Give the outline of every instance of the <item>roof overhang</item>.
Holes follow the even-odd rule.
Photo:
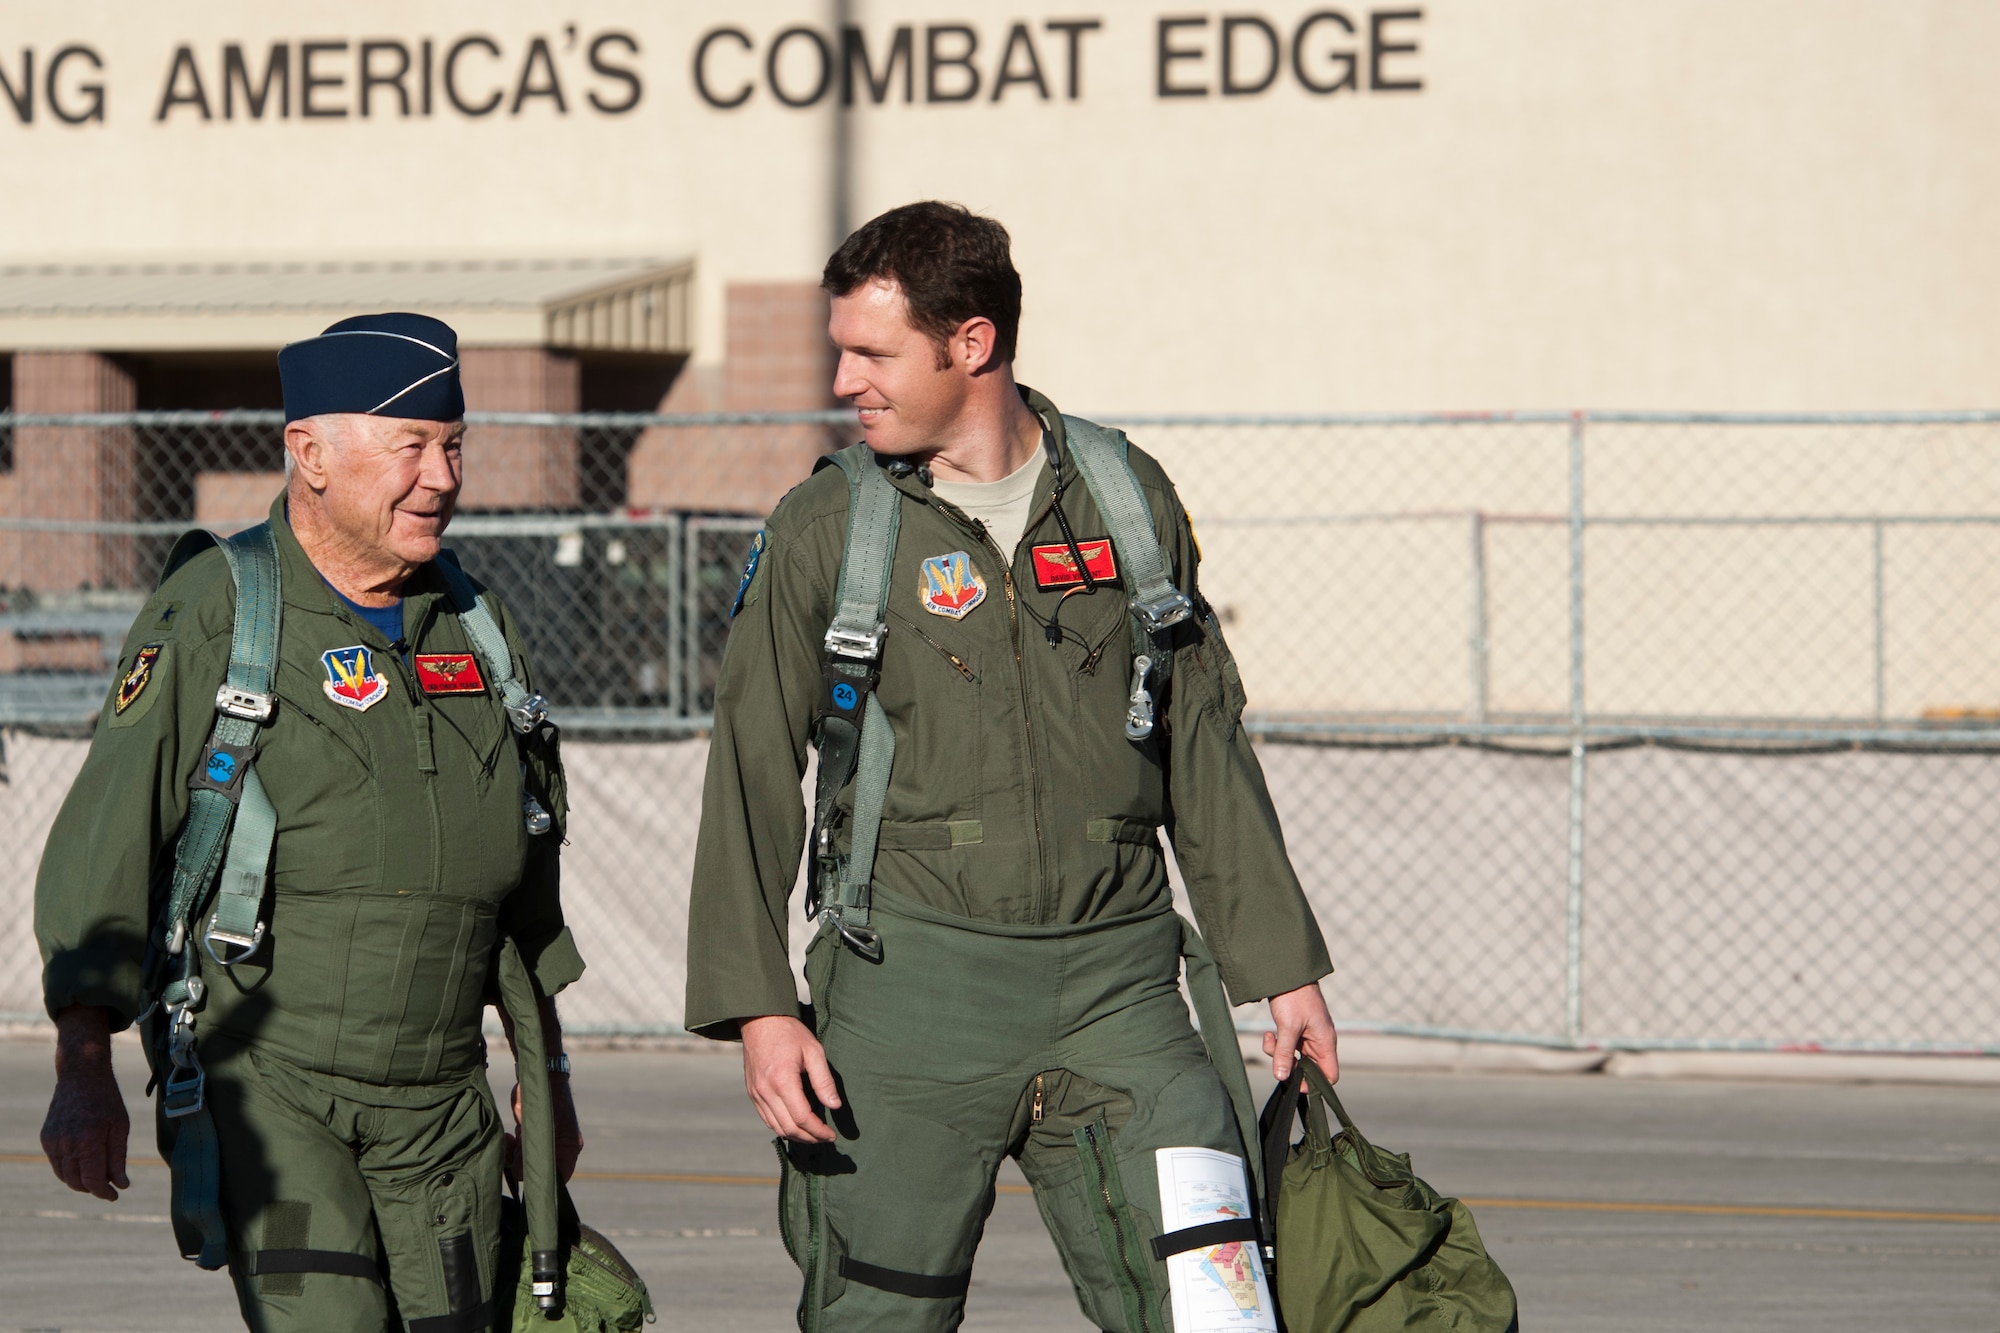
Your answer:
[[[653,258],[535,259],[57,263],[0,265],[0,349],[83,348],[135,351],[273,348],[317,333],[328,324],[350,315],[399,309],[428,313],[452,324],[464,345],[534,345],[672,354],[690,351],[691,263]]]

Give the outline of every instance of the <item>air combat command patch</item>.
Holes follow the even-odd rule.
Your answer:
[[[375,672],[371,652],[366,646],[355,645],[325,651],[321,658],[329,678],[321,684],[328,697],[341,706],[365,712],[388,694],[388,682]]]
[[[973,564],[969,552],[957,551],[948,554],[926,558],[921,567],[923,582],[921,597],[924,609],[932,614],[961,620],[983,601],[987,592],[987,585]]]
[[[164,647],[163,643],[145,644],[139,649],[131,667],[121,680],[116,694],[114,716],[123,715],[141,696],[153,678],[154,667]]]

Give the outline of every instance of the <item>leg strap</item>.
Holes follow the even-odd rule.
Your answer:
[[[1185,1228],[1153,1237],[1148,1244],[1154,1256],[1163,1263],[1174,1254],[1225,1244],[1232,1241],[1255,1243],[1261,1238],[1256,1221],[1244,1218],[1211,1223]]]
[[[359,1277],[382,1285],[382,1276],[378,1265],[372,1257],[348,1252],[305,1249],[266,1249],[254,1253],[254,1275],[320,1273]]]
[[[895,1294],[918,1298],[954,1298],[964,1296],[969,1289],[970,1270],[958,1274],[941,1276],[914,1273],[872,1265],[843,1256],[840,1262],[840,1274],[851,1281]]]

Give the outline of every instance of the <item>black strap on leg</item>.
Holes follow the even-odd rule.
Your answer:
[[[408,1320],[408,1333],[486,1333],[492,1324],[493,1310],[491,1301],[484,1301],[473,1307],[446,1314]]]
[[[964,1296],[969,1289],[970,1270],[958,1274],[941,1276],[915,1273],[872,1265],[843,1256],[839,1266],[840,1275],[857,1283],[900,1295],[919,1298],[954,1298]]]
[[[306,1249],[259,1249],[254,1256],[254,1275],[322,1273],[364,1278],[382,1285],[382,1275],[374,1258],[356,1253]]]
[[[1260,1238],[1257,1223],[1247,1217],[1189,1227],[1152,1237],[1149,1244],[1155,1258],[1164,1262],[1172,1255],[1196,1249],[1202,1249],[1231,1242],[1256,1243]]]

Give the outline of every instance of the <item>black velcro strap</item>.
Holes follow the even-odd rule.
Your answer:
[[[382,1284],[381,1272],[374,1258],[356,1253],[305,1249],[267,1249],[256,1252],[254,1262],[255,1275],[315,1273],[335,1274],[364,1278]]]
[[[876,1266],[842,1256],[839,1267],[841,1275],[852,1281],[896,1294],[920,1298],[953,1298],[965,1295],[969,1289],[970,1271],[944,1276],[913,1273]]]
[[[1149,1243],[1153,1256],[1163,1262],[1175,1254],[1236,1241],[1254,1243],[1260,1239],[1256,1223],[1249,1219],[1233,1219],[1178,1230],[1153,1237]]]
[[[447,1314],[412,1319],[407,1322],[408,1333],[483,1333],[490,1328],[493,1316],[492,1303],[489,1299],[471,1308]]]

